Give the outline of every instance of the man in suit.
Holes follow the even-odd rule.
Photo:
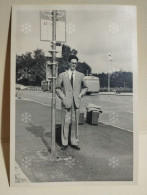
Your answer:
[[[88,89],[88,88],[84,79],[84,74],[77,71],[76,70],[78,59],[76,56],[72,55],[68,58],[69,64],[69,69],[66,71],[60,74],[59,75],[58,80],[57,78],[56,92],[59,98],[61,99],[62,103],[62,124],[61,135],[62,145],[61,150],[65,150],[68,146],[69,144],[75,149],[80,150],[80,148],[78,145],[78,140],[79,136],[78,129],[79,109],[80,107],[81,97],[84,96]],[[66,114],[64,116],[63,112],[64,113]]]

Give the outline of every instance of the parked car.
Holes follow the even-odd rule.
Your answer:
[[[27,89],[27,86],[22,85],[20,84],[16,84],[16,90],[23,90]]]

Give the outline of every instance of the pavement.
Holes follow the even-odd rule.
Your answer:
[[[94,126],[84,123],[84,125],[79,125],[79,145],[81,148],[80,152],[70,147],[68,147],[66,151],[61,151],[61,140],[60,136],[61,128],[61,111],[58,109],[56,113],[56,152],[51,156],[51,107],[32,101],[21,99],[16,99],[16,118],[15,149],[16,171],[16,183],[27,182],[55,182],[78,181],[132,181],[133,177],[133,132],[125,131],[119,128],[99,122],[98,126]]]
[[[100,106],[103,112],[103,113],[100,118],[100,122],[106,123],[110,125],[115,126],[128,131],[133,131],[133,96],[124,96],[114,95],[110,95],[102,94],[104,95],[98,94],[92,94],[83,97],[81,103],[81,108],[80,109],[82,113],[83,111],[86,117],[86,107],[88,103],[92,103]],[[20,96],[23,98],[40,103],[47,106],[51,106],[51,100],[52,94],[47,92],[37,91],[20,91]],[[57,109],[61,109],[61,102],[59,98],[57,96],[56,101],[56,105]]]
[[[125,96],[133,96],[133,93],[123,93],[109,92],[99,92],[100,95],[112,95]]]

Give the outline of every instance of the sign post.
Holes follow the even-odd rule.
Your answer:
[[[41,40],[44,41],[50,41],[52,49],[49,51],[47,52],[51,53],[51,60],[46,63],[46,75],[48,75],[46,79],[48,80],[50,79],[51,81],[52,87],[52,91],[51,110],[51,153],[54,154],[55,152],[55,140],[56,120],[56,93],[55,89],[56,87],[57,67],[57,60],[56,62],[57,55],[56,57],[57,50],[56,46],[58,42],[65,42],[65,11],[60,11],[54,10],[51,12],[47,11],[43,12],[41,12]]]
[[[56,70],[57,72],[56,67],[56,21],[57,11],[55,10],[53,10],[53,18],[52,16],[53,20],[52,37],[52,50],[53,48],[52,53],[53,62],[52,66],[53,64],[52,75],[53,75],[52,80],[52,99],[51,116],[52,126],[51,130],[52,128],[51,137],[51,153],[55,152],[55,125],[56,109],[56,94],[55,90],[56,82]]]

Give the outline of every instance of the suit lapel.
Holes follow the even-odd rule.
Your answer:
[[[75,77],[74,82],[73,89],[75,89],[77,78],[78,80],[78,74],[77,76],[78,72],[76,70],[75,73]]]
[[[72,89],[71,82],[70,81],[68,72],[66,70],[66,79],[68,84]]]

